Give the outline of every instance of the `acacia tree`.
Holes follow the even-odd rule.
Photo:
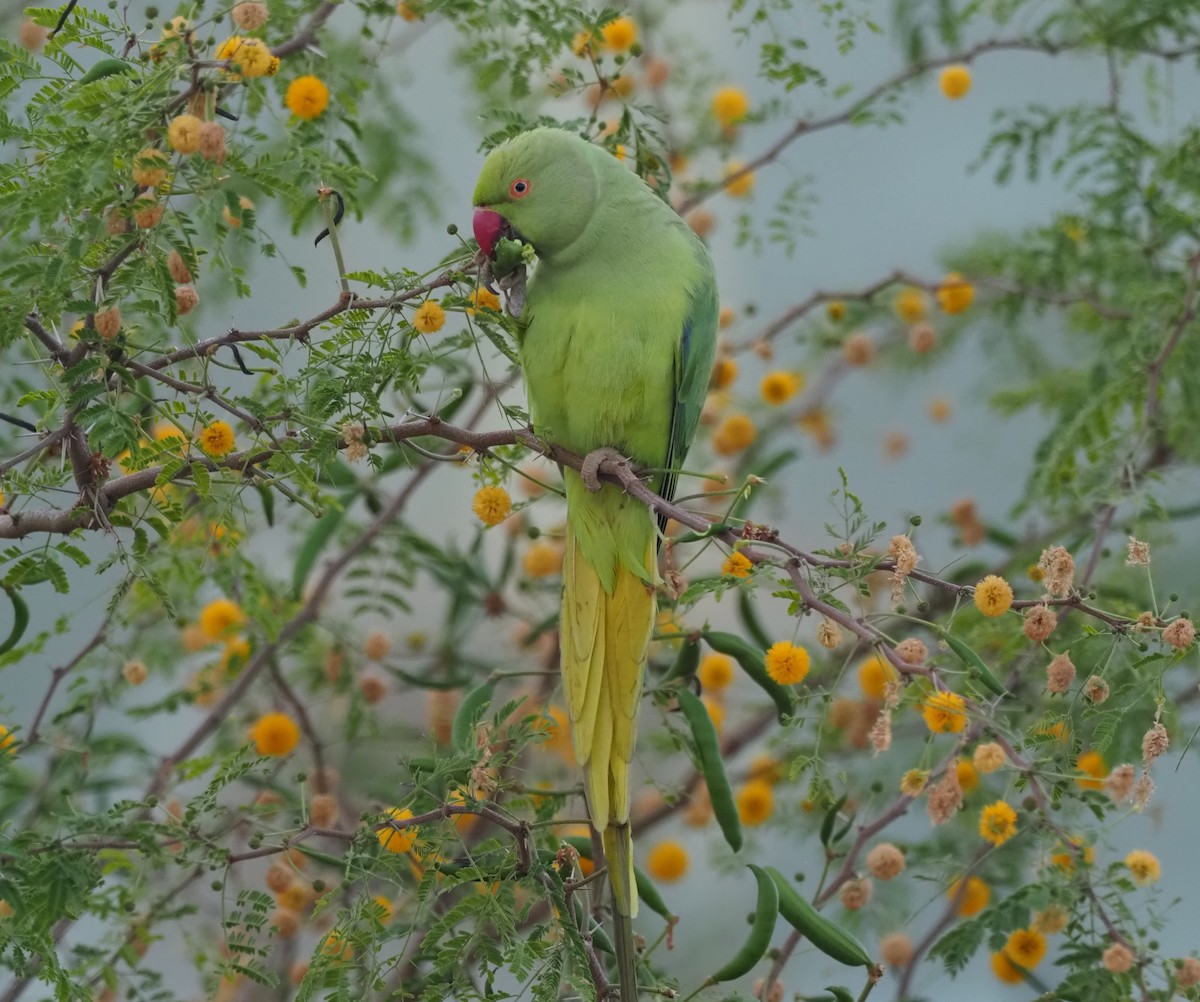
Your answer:
[[[1158,763],[1173,742],[1186,747],[1196,658],[1188,595],[1154,574],[1150,544],[1184,548],[1195,506],[1171,507],[1169,485],[1195,475],[1200,381],[1194,322],[1200,256],[1194,123],[1152,132],[1124,98],[1132,79],[1166,101],[1165,68],[1193,84],[1200,37],[1194,0],[868,6],[734,3],[723,16],[757,64],[764,100],[668,55],[677,45],[657,1],[600,11],[558,2],[263,3],[100,8],[35,9],[3,51],[3,416],[0,580],[8,600],[0,789],[0,959],[9,977],[1,998],[363,997],[605,996],[613,975],[601,881],[556,685],[561,466],[582,461],[527,430],[510,316],[453,226],[444,247],[409,247],[406,268],[347,271],[338,231],[373,211],[399,220],[429,204],[429,162],[403,144],[404,107],[379,85],[388,52],[448,23],[488,124],[483,149],[534,123],[556,123],[612,150],[713,242],[786,254],[806,193],[792,186],[773,207],[733,208],[820,130],[903,124],[906,96],[932,79],[947,100],[970,100],[973,66],[1001,67],[1007,53],[1080,53],[1106,68],[1108,87],[1085,102],[1004,109],[980,158],[1001,185],[1019,170],[1070,176],[1073,201],[1045,225],[964,245],[947,276],[894,271],[858,289],[801,289],[793,306],[768,321],[729,310],[702,431],[675,503],[654,496],[628,463],[600,469],[668,522],[641,737],[646,785],[635,807],[643,916],[642,990],[672,997],[743,979],[762,1000],[815,992],[836,961],[839,999],[875,988],[911,998],[936,964],[956,974],[978,957],[1001,981],[1089,999],[1196,997],[1200,961],[1159,948],[1161,864],[1147,850],[1113,853],[1110,831],[1144,831]],[[947,513],[957,557],[939,574],[921,564],[920,517],[887,526],[843,482],[829,485],[839,517],[815,540],[751,519],[766,481],[835,442],[843,374],[939,364],[945,344],[1001,330],[1033,359],[1024,381],[988,402],[1001,415],[1037,408],[1047,419],[1012,526],[963,502]],[[703,917],[673,912],[670,894],[699,844],[758,896],[746,944],[713,961],[686,951]],[[317,229],[326,238],[341,294],[307,319],[276,317],[220,329],[212,305],[262,318],[252,262],[278,257]],[[881,30],[906,54],[902,71],[845,88],[832,85],[838,54]],[[823,868],[798,885],[758,835],[776,830],[817,851]],[[1039,316],[1071,348],[1063,364],[1022,333]],[[72,610],[70,594],[96,575],[106,594],[101,615]],[[455,502],[436,520],[417,514],[421,493]],[[925,814],[922,839],[892,836],[902,818]],[[293,229],[272,237],[256,213],[267,205]],[[756,388],[737,378],[758,356],[770,369]],[[31,702],[11,695],[16,674],[39,685]],[[799,12],[830,52],[795,36]],[[916,913],[917,889],[931,887],[936,907]],[[50,642],[71,644],[71,657],[47,661]]]

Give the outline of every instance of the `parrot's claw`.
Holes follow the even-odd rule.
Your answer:
[[[602,484],[599,478],[601,464],[610,460],[613,464],[629,466],[629,460],[612,447],[602,447],[591,452],[585,457],[581,465],[580,474],[585,486],[589,492],[596,493],[601,489]]]

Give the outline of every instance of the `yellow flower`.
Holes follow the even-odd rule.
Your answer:
[[[377,838],[382,848],[389,852],[400,854],[408,852],[416,843],[419,830],[417,826],[410,826],[399,829],[384,827],[376,831]],[[412,811],[407,808],[394,807],[387,812],[387,817],[393,820],[401,821],[414,817]]]
[[[220,639],[230,630],[245,623],[246,617],[240,606],[231,600],[223,598],[212,601],[201,610],[197,624],[205,637],[212,641]]]
[[[245,666],[249,659],[251,652],[251,644],[243,637],[233,637],[228,640],[220,657],[219,666],[226,675],[234,676]]]
[[[445,320],[445,312],[442,306],[435,300],[426,300],[417,310],[413,316],[412,323],[413,328],[422,334],[435,333],[443,327]]]
[[[201,122],[198,117],[188,114],[182,114],[173,118],[168,127],[168,140],[172,148],[178,152],[188,154],[198,151],[200,144],[199,133]]]
[[[784,777],[784,771],[783,764],[773,756],[768,753],[760,753],[752,759],[748,768],[747,778],[751,780],[760,780],[774,785],[782,781]]]
[[[178,442],[178,450],[181,454],[187,451],[187,438],[176,426],[164,421],[155,425],[152,432],[153,437],[156,442],[167,444]]]
[[[704,657],[696,673],[703,690],[720,691],[729,687],[733,683],[734,675],[732,659],[726,655],[715,653],[711,653]]]
[[[941,72],[939,78],[939,86],[944,96],[952,100],[958,100],[965,96],[971,87],[972,79],[970,71],[965,65],[958,64],[945,67]]]
[[[274,64],[276,60],[265,42],[256,38],[249,38],[244,41],[231,61],[232,65],[246,77],[251,78],[270,75]]]
[[[218,459],[234,450],[235,444],[235,439],[232,427],[226,422],[222,420],[217,420],[205,426],[198,436],[198,446],[208,455]]]
[[[1108,770],[1101,755],[1097,752],[1089,750],[1080,754],[1076,761],[1076,770],[1093,778],[1087,779],[1077,777],[1076,782],[1080,788],[1098,790],[1103,788],[1103,780],[1108,774]]]
[[[757,430],[752,420],[744,414],[736,413],[727,416],[715,430],[712,439],[713,450],[719,455],[732,455],[744,450],[754,443],[757,436]]]
[[[288,714],[273,712],[261,716],[249,731],[259,755],[280,757],[290,754],[299,743],[300,733],[298,725]]]
[[[3,751],[10,755],[14,755],[16,751],[16,737],[5,725],[0,725],[0,751]]]
[[[896,298],[893,305],[898,316],[908,324],[913,324],[921,320],[926,316],[927,306],[925,294],[919,288],[909,287],[901,291]]]
[[[974,597],[974,604],[985,617],[996,617],[1002,615],[1010,608],[1013,600],[1013,590],[1005,579],[996,575],[988,575],[975,586]]]
[[[719,357],[715,363],[710,380],[710,385],[716,389],[724,389],[733,384],[738,372],[738,366],[735,360],[728,357]]]
[[[971,791],[979,786],[979,773],[972,761],[967,758],[959,758],[955,764],[957,778],[961,789],[966,793]]]
[[[957,733],[963,730],[966,724],[965,704],[962,697],[953,692],[934,692],[927,698],[922,707],[923,718],[930,731],[936,733]]]
[[[964,280],[958,272],[952,272],[946,275],[936,292],[936,297],[942,310],[949,314],[956,314],[961,313],[968,309],[973,301],[975,293],[974,286]]]
[[[1004,947],[1004,953],[1014,964],[1028,970],[1037,966],[1045,956],[1047,945],[1044,935],[1034,928],[1013,931],[1008,937]]]
[[[474,315],[476,308],[493,310],[500,313],[501,305],[499,297],[496,293],[485,287],[477,287],[469,297],[472,307],[468,307],[466,312],[470,315]]]
[[[928,770],[910,769],[903,774],[899,784],[901,793],[909,797],[917,797],[925,788],[930,774]]]
[[[781,371],[774,371],[764,376],[760,385],[760,392],[763,399],[767,404],[775,406],[785,403],[803,388],[804,382],[803,377],[791,372]]]
[[[837,323],[844,319],[846,312],[846,306],[844,302],[840,300],[833,300],[828,303],[826,307],[826,312],[828,317],[832,322]]]
[[[741,822],[747,826],[757,826],[767,821],[773,812],[774,798],[773,788],[770,783],[760,780],[752,780],[744,785],[736,796],[736,804]]]
[[[1063,931],[1069,923],[1070,915],[1064,906],[1052,903],[1043,910],[1034,913],[1032,926],[1045,935],[1054,935]]]
[[[411,22],[423,19],[423,14],[419,3],[408,0],[401,0],[397,3],[396,12],[403,20]]]
[[[610,50],[617,52],[623,52],[631,48],[637,42],[638,32],[637,26],[631,17],[624,16],[609,22],[601,28],[604,46]]]
[[[487,486],[482,488],[475,494],[472,505],[472,510],[485,525],[492,526],[499,524],[511,513],[511,497],[503,487],[497,486]]]
[[[749,576],[753,566],[750,560],[740,552],[735,550],[726,557],[722,564],[722,575],[737,578],[745,578]]]
[[[576,33],[572,40],[571,47],[574,54],[579,57],[587,55],[598,42],[595,34],[589,31],[581,31]]]
[[[689,863],[689,857],[687,851],[677,840],[664,840],[653,847],[647,856],[646,867],[650,876],[660,881],[669,882],[677,881],[686,873]]]
[[[1000,981],[1009,984],[1021,984],[1025,978],[1023,972],[1011,962],[1005,951],[1001,950],[993,953],[991,957],[991,964],[993,972]]]
[[[728,85],[720,88],[714,93],[711,103],[711,110],[714,117],[720,125],[728,127],[737,124],[747,116],[750,107],[748,97],[743,90],[735,86]]]
[[[165,151],[152,147],[143,148],[135,157],[132,170],[132,177],[136,185],[147,187],[154,187],[164,182],[168,175],[167,167],[168,157]]]
[[[859,686],[864,695],[875,700],[883,700],[887,683],[899,680],[899,674],[896,668],[880,655],[873,655],[862,662],[857,671]]]
[[[734,197],[743,197],[748,195],[752,192],[755,181],[754,171],[744,170],[745,165],[739,160],[731,160],[724,167],[724,187],[728,194]]]
[[[1159,880],[1161,876],[1161,866],[1157,858],[1151,853],[1145,850],[1132,850],[1125,858],[1125,864],[1130,871],[1135,882],[1140,885],[1145,885]]]
[[[982,911],[987,905],[990,899],[990,887],[979,877],[972,875],[967,878],[966,885],[957,906],[957,912],[960,917],[971,917]],[[952,901],[958,898],[962,881],[958,880],[951,884],[945,896]]]
[[[560,573],[563,563],[563,551],[557,546],[549,542],[540,540],[532,543],[524,555],[522,563],[526,575],[532,578],[548,577]]]
[[[320,950],[323,955],[332,959],[333,964],[337,964],[352,959],[355,952],[353,947],[337,929],[328,932],[322,941]]]
[[[370,908],[372,912],[381,925],[386,926],[390,924],[394,916],[394,908],[390,900],[381,894],[373,897]]]
[[[998,846],[1009,840],[1017,833],[1016,822],[1017,815],[1014,809],[1004,801],[1000,800],[984,807],[981,813],[979,825],[980,835],[994,845]]]
[[[303,75],[290,82],[285,95],[285,105],[295,115],[306,120],[312,120],[321,115],[328,105],[329,99],[329,90],[325,83],[314,75]]]
[[[804,647],[795,645],[788,641],[781,641],[774,644],[766,653],[765,662],[767,673],[775,681],[781,684],[792,684],[800,682],[806,677],[810,669],[810,655]]]

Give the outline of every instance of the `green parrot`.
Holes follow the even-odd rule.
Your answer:
[[[474,193],[474,232],[483,253],[491,258],[499,241],[516,238],[532,246],[538,259],[520,316],[519,348],[534,429],[539,436],[581,454],[611,455],[613,451],[657,472],[679,467],[697,428],[714,358],[718,312],[715,275],[707,250],[678,215],[613,154],[563,130],[539,127],[496,147],[486,159]],[[575,754],[584,771],[591,819],[603,840],[617,912],[629,919],[637,913],[630,828],[630,774],[648,645],[656,615],[658,533],[652,513],[617,487],[566,469],[567,523],[561,622],[561,666]],[[677,475],[658,472],[649,484],[665,497],[672,497]]]

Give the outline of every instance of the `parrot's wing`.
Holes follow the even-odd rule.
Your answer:
[[[669,444],[665,466],[671,471],[682,464],[697,428],[709,383],[715,352],[719,308],[714,280],[710,279],[694,292],[687,316],[684,321],[673,365],[674,379],[674,392]],[[659,493],[668,500],[673,499],[678,479],[678,473],[668,471],[660,485]],[[659,515],[659,528],[665,532],[666,516]]]

